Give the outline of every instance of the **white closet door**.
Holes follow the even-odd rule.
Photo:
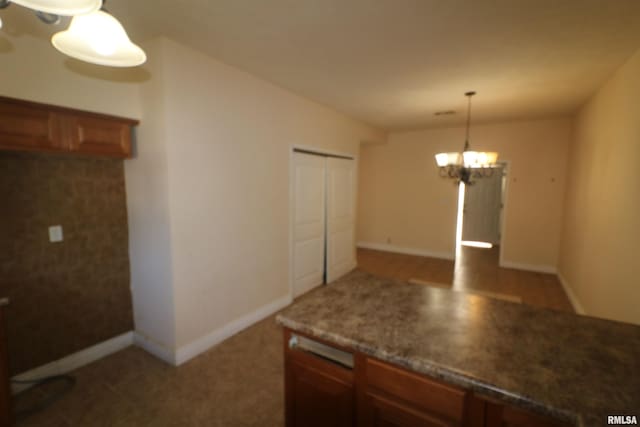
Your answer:
[[[355,161],[337,158],[327,158],[327,283],[331,282],[356,267],[355,242],[354,244],[355,234]]]
[[[294,297],[302,294],[323,283],[324,279],[325,239],[325,200],[326,196],[325,183],[325,164],[327,160],[323,157],[300,153],[294,153],[293,178],[294,194],[293,219],[294,223],[293,238],[293,277]]]

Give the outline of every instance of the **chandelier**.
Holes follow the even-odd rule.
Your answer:
[[[463,183],[470,186],[474,183],[473,179],[491,176],[496,165],[498,153],[494,152],[483,152],[471,151],[469,142],[471,113],[471,98],[477,93],[472,91],[464,94],[468,99],[468,107],[466,129],[466,137],[463,152],[453,152],[439,153],[435,155],[436,162],[439,169],[440,177],[454,179],[456,184]]]
[[[56,25],[61,22],[60,16],[71,16],[72,20],[68,28],[53,35],[51,42],[57,50],[69,56],[83,61],[100,65],[116,67],[131,67],[140,65],[146,61],[146,55],[140,47],[132,43],[119,21],[105,10],[103,0],[0,0],[0,9],[6,8],[12,3],[34,10],[39,19],[48,24]],[[0,20],[0,29],[2,24]]]

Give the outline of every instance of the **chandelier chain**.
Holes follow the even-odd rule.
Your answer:
[[[468,151],[470,147],[470,143],[469,142],[470,138],[470,134],[471,112],[471,99],[474,94],[475,96],[475,92],[467,92],[465,95],[467,96],[468,100],[467,122],[466,125],[466,136],[464,148],[463,152]]]

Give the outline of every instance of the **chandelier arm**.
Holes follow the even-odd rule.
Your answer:
[[[490,177],[493,175],[493,168],[487,167],[481,167],[479,171],[479,177],[485,178]]]
[[[456,167],[454,166],[449,166],[448,169],[448,174],[449,178],[455,178],[458,176],[458,172]]]
[[[460,181],[464,183],[466,185],[471,185],[474,183],[470,180],[473,176],[474,171],[471,169],[462,167],[460,177]]]
[[[39,11],[35,11],[35,14],[39,20],[46,24],[51,25],[58,25],[61,21],[61,17],[58,15],[50,13]]]

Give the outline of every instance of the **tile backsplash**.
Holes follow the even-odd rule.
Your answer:
[[[34,153],[0,152],[0,297],[8,296],[12,302],[6,310],[10,371],[14,375],[58,359],[133,329],[128,250],[128,230],[123,160],[119,160]],[[61,225],[62,241],[50,242],[49,227]]]

